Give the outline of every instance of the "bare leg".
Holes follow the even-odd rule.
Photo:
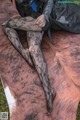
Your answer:
[[[40,47],[42,39],[43,33],[39,32],[35,32],[29,31],[27,33],[29,48],[29,50],[33,59],[33,61],[35,65],[37,71],[42,84],[44,90],[46,95],[47,105],[48,113],[51,113],[52,111],[52,104],[55,97],[55,93],[56,92],[52,91],[49,81],[48,76],[48,71],[46,63]]]

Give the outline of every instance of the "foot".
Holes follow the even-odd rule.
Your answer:
[[[53,102],[55,98],[56,94],[54,91],[53,93],[49,93],[49,95],[47,97],[47,105],[48,115],[51,114],[53,105]]]

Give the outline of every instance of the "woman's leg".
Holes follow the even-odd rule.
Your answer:
[[[16,25],[15,26],[14,23],[13,21],[15,21],[14,17],[13,19],[12,19],[7,22],[3,24],[3,30],[8,37],[10,41],[14,46],[20,53],[23,57],[29,64],[31,67],[34,67],[33,63],[30,56],[28,49],[24,49],[24,48],[21,43],[19,39],[19,37],[16,31],[12,26],[14,26],[15,27],[16,26],[16,29],[17,29],[17,22]],[[21,21],[21,19],[18,19],[16,17],[16,21],[18,20],[19,22],[19,26],[21,23],[22,25],[23,27],[23,25]],[[24,19],[23,19],[24,21],[26,20]],[[10,26],[10,24],[11,24],[11,25]]]
[[[31,54],[35,67],[37,71],[42,84],[44,90],[46,95],[47,105],[48,113],[51,113],[52,111],[52,104],[55,97],[55,93],[56,92],[52,91],[49,81],[48,76],[48,71],[46,62],[41,50],[40,46],[41,44],[43,33],[39,32],[35,32],[29,31],[27,33],[28,42],[29,46],[29,50]]]
[[[52,104],[55,94],[51,89],[50,82],[49,84],[48,78],[48,74],[46,62],[45,63],[44,57],[41,51],[40,46],[42,39],[42,33],[40,32],[26,32],[29,34],[27,34],[29,46],[30,47],[29,51],[28,50],[27,51],[25,54],[25,50],[21,44],[18,36],[16,31],[14,30],[17,29],[26,30],[30,30],[34,28],[35,29],[39,29],[34,25],[35,26],[31,26],[31,24],[33,20],[34,19],[30,17],[26,18],[24,18],[18,17],[14,18],[8,21],[10,22],[7,22],[7,25],[4,23],[5,32],[7,35],[9,39],[16,48],[26,60],[26,62],[27,60],[29,64],[32,65],[32,62],[30,58],[30,57],[29,53],[30,50],[30,52],[33,59],[33,61],[35,65],[37,71],[43,86],[45,93],[46,93],[47,103],[48,112],[50,113],[52,110]]]
[[[37,25],[34,24],[35,19],[31,17],[24,17],[18,16],[13,18],[9,20],[8,20],[7,24],[8,24],[9,27],[15,29],[19,30],[23,30],[28,31],[26,30],[38,31],[42,31],[42,28]],[[3,25],[6,24],[6,22],[4,22]]]

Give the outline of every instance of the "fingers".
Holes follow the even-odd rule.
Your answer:
[[[39,16],[34,22],[34,24],[35,24],[41,27],[44,27],[46,23],[46,21],[43,15]]]
[[[38,21],[37,24],[38,26],[43,27],[45,26],[46,22],[44,21]]]
[[[44,27],[45,25],[45,23],[40,23],[39,25],[40,27]]]
[[[35,21],[34,23],[38,25],[39,24],[42,22],[41,18],[39,16]]]

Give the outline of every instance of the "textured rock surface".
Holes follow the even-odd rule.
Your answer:
[[[4,89],[8,86],[12,94],[16,100],[16,105],[11,115],[11,120],[62,120],[75,120],[76,118],[77,107],[80,100],[80,35],[75,35],[70,33],[64,32],[58,32],[54,34],[55,44],[54,46],[50,44],[47,37],[44,37],[44,40],[42,44],[42,49],[46,59],[48,66],[48,70],[50,81],[51,84],[54,88],[57,94],[55,101],[54,99],[53,107],[53,111],[51,115],[47,115],[46,105],[45,96],[42,88],[37,74],[36,71],[31,69],[25,61],[15,49],[8,40],[4,33],[3,34],[1,24],[6,20],[13,16],[18,14],[15,9],[12,5],[9,0],[2,0],[0,3],[0,54],[0,73],[4,87]],[[23,44],[25,44],[26,40],[25,33],[21,33],[22,41]]]

